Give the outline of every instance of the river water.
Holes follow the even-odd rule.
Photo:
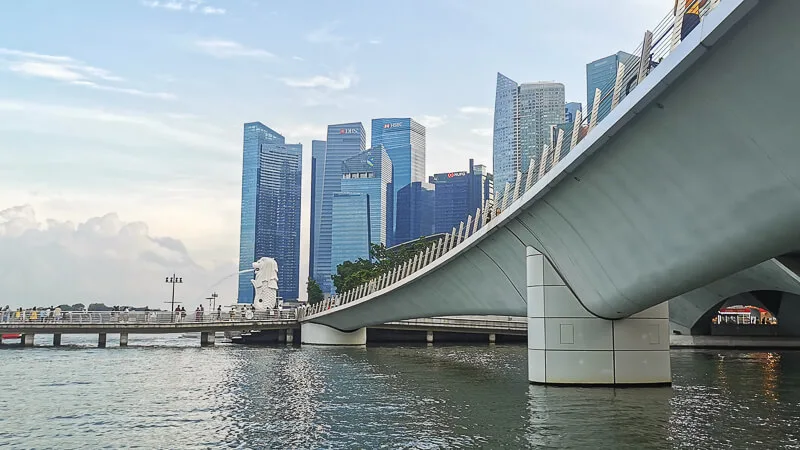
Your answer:
[[[698,448],[800,448],[800,351],[672,351],[674,384],[672,388],[589,389],[530,386],[526,377],[526,350],[524,345],[422,346],[372,346],[364,348],[218,346],[199,349],[198,340],[156,336],[131,336],[131,347],[118,349],[109,337],[109,349],[92,348],[94,337],[63,336],[66,347],[22,349],[6,347],[0,351],[0,448],[28,449],[129,448],[156,449],[233,448],[490,448],[591,448],[595,449]]]

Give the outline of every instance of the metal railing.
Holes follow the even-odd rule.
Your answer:
[[[298,320],[362,299],[374,293],[391,287],[443,257],[514,204],[568,154],[628,95],[681,43],[683,36],[697,31],[699,22],[692,29],[683,26],[685,13],[697,3],[687,4],[683,7],[668,13],[652,31],[645,31],[643,40],[633,52],[618,64],[616,80],[601,88],[596,89],[589,114],[577,111],[574,122],[559,129],[551,145],[545,145],[538,159],[531,158],[527,172],[517,171],[513,186],[507,182],[504,187],[495,186],[496,198],[488,200],[463,222],[448,234],[400,265],[353,289],[332,296],[316,304],[298,309]],[[700,21],[723,0],[708,0],[699,10]]]
[[[0,328],[5,324],[89,325],[104,324],[121,324],[140,325],[155,324],[217,323],[221,324],[297,320],[296,310],[247,310],[236,309],[219,313],[215,311],[188,311],[184,313],[163,311],[68,311],[57,313],[47,310],[3,311],[0,315]]]

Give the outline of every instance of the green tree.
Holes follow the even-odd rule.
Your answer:
[[[312,278],[308,278],[307,284],[308,304],[311,305],[321,302],[324,298],[324,295],[318,283]]]
[[[368,260],[360,259],[356,261],[345,261],[337,266],[337,273],[332,276],[333,283],[336,288],[336,291],[342,293],[354,288],[368,281],[378,275],[376,264]]]

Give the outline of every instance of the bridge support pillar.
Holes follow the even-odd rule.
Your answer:
[[[294,340],[294,329],[290,328],[286,330],[286,344],[292,344]]]
[[[496,335],[495,333],[491,333],[488,335],[489,343],[491,344],[495,344],[496,342]]]
[[[212,346],[215,344],[215,339],[216,335],[215,332],[211,331],[212,332],[201,332],[201,347]]]
[[[669,385],[671,381],[669,346],[669,319],[667,302],[622,320],[609,320],[598,318],[584,308],[545,256],[531,246],[526,251],[527,271],[528,326],[528,346],[529,382],[539,384],[570,385]]]
[[[362,328],[349,332],[344,332],[325,325],[306,322],[301,324],[301,344],[320,345],[349,346],[358,346],[366,344],[366,328]]]
[[[32,347],[34,346],[34,342],[35,334],[30,333],[32,334],[25,334],[21,335],[21,341],[20,339],[21,344],[25,347]]]
[[[121,332],[119,338],[119,346],[122,347],[127,347],[128,345],[128,333],[126,332]]]
[[[62,336],[62,335],[57,333],[53,335],[53,345],[54,347],[58,347],[61,346]]]
[[[98,340],[98,348],[104,348],[106,347],[107,335],[106,333],[99,333]]]
[[[428,344],[432,344],[434,341],[434,335],[433,331],[427,331],[426,336],[426,341]]]

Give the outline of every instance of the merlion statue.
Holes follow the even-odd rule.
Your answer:
[[[254,271],[254,279],[251,281],[255,289],[254,302],[254,306],[258,309],[270,309],[278,307],[278,300],[277,296],[278,286],[278,265],[275,259],[263,257],[252,264]]]

